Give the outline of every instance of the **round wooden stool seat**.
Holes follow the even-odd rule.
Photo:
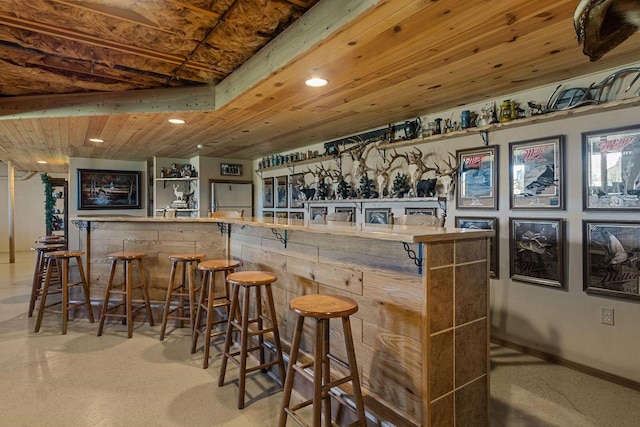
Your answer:
[[[148,321],[150,326],[154,326],[153,314],[151,309],[147,283],[142,260],[148,254],[140,251],[119,251],[107,254],[107,258],[112,261],[108,283],[103,304],[98,332],[98,336],[102,335],[105,322],[107,317],[121,318],[123,324],[127,324],[127,332],[128,338],[132,338],[133,328],[133,319],[136,312],[146,308]],[[123,281],[119,283],[114,283],[115,274],[118,262],[123,262]],[[142,289],[143,303],[138,305],[134,308],[133,295],[133,290],[138,289]],[[139,282],[135,283],[132,276],[132,267],[136,263],[139,271]],[[121,295],[122,301],[110,307],[109,306],[112,294]],[[123,307],[123,312],[119,313],[119,307]]]
[[[56,244],[43,244],[39,246],[30,247],[32,251],[37,251],[34,272],[31,295],[28,313],[28,317],[32,317],[38,297],[42,295],[42,291],[46,274],[46,270],[47,262],[45,256],[46,253],[65,249],[65,244],[54,243]],[[60,278],[57,266],[56,267],[56,273],[53,277],[58,285],[60,282]]]
[[[148,255],[144,252],[130,251],[121,251],[107,254],[107,258],[111,260],[117,259],[122,260],[131,260],[140,259],[145,257]]]
[[[184,253],[182,254],[172,254],[168,256],[169,259],[174,262],[185,261],[200,261],[205,258],[206,258],[206,254],[202,253]]]
[[[197,267],[203,274],[200,290],[200,295],[197,308],[194,331],[193,332],[191,354],[196,353],[198,339],[201,334],[204,338],[204,352],[203,369],[208,368],[211,339],[225,334],[230,310],[230,297],[229,284],[225,278],[242,264],[238,260],[214,259],[200,262]],[[222,282],[217,285],[215,279],[216,273],[223,273]],[[218,329],[213,330],[214,324]]]
[[[198,264],[198,269],[204,271],[218,271],[234,269],[240,266],[240,261],[234,260],[215,259],[211,260],[204,261]]]
[[[233,285],[250,286],[263,285],[272,283],[276,281],[277,279],[275,275],[269,272],[263,271],[242,271],[233,273],[227,276],[227,281]]]
[[[58,251],[55,251],[49,252],[45,255],[47,258],[66,259],[77,257],[84,255],[84,251],[78,250],[80,251],[73,251],[62,250]]]
[[[294,298],[290,302],[290,308],[295,312],[301,316],[321,319],[326,318],[336,318],[348,316],[358,311],[358,304],[352,299],[347,297],[335,295],[328,295],[314,294],[312,295],[306,295]]]

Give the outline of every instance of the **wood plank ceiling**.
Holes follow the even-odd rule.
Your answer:
[[[0,0],[0,161],[12,160],[18,169],[65,173],[69,156],[110,159],[145,160],[153,156],[186,157],[197,155],[249,159],[346,136],[406,119],[639,61],[640,35],[635,35],[597,62],[590,62],[577,44],[572,19],[577,0],[499,0],[419,0],[289,0]],[[323,89],[306,88],[302,81],[315,74],[324,76],[331,82]],[[167,123],[168,117],[181,116],[187,123],[178,127]],[[89,142],[89,138],[103,138],[103,143]],[[35,163],[40,159],[50,162],[45,166]]]

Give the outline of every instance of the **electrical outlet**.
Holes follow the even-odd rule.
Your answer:
[[[614,324],[614,310],[613,308],[605,307],[601,307],[601,323],[604,324],[613,326]]]

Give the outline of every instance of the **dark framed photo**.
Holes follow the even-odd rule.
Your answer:
[[[263,208],[274,208],[274,177],[268,178],[263,178]]]
[[[408,215],[429,215],[433,216],[437,214],[437,208],[414,207],[408,207],[406,208],[405,209],[405,214]]]
[[[355,207],[335,207],[334,213],[348,213],[350,218],[349,222],[355,222],[356,218],[356,212]]]
[[[304,220],[304,212],[290,212],[289,214],[289,218],[291,219],[300,220]]]
[[[564,247],[565,243],[565,231],[563,219],[540,219],[510,218],[510,234],[509,238],[510,250],[510,275],[512,280],[565,289]]]
[[[456,207],[460,209],[498,209],[498,153],[499,147],[495,145],[486,147],[462,150],[456,152],[459,167],[458,182],[458,188],[456,200]]]
[[[85,169],[78,169],[78,209],[138,209],[142,206],[140,200],[141,194],[141,171],[135,171],[105,170]]]
[[[327,212],[327,207],[311,207],[310,210],[310,221],[317,222],[323,222],[325,219]]]
[[[584,290],[589,293],[621,298],[640,300],[640,221],[593,221],[583,220],[583,246]]]
[[[275,178],[276,186],[276,208],[288,208],[288,187],[287,176],[280,176]]]
[[[223,176],[242,176],[243,174],[243,165],[239,164],[221,163],[220,166],[220,174]]]
[[[618,211],[631,210],[640,210],[640,126],[634,126],[583,133],[583,209],[588,210],[614,210]]]
[[[365,223],[376,224],[389,224],[389,217],[391,213],[391,208],[370,208],[365,210]]]
[[[263,217],[268,218],[273,218],[274,216],[274,212],[272,211],[263,211]]]
[[[509,165],[510,195],[510,209],[533,209],[564,210],[565,171],[564,164],[564,153],[565,137],[560,135],[550,137],[519,142],[510,142]]]
[[[455,216],[455,227],[469,229],[478,229],[495,230],[495,235],[490,240],[490,277],[497,279],[499,278],[499,267],[498,263],[499,259],[499,236],[498,217],[463,217]]]
[[[289,196],[289,208],[303,208],[303,201],[305,200],[303,192],[301,191],[304,187],[305,182],[304,178],[304,174],[298,173],[289,176],[290,187]]]

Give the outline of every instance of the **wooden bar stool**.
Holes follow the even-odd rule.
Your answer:
[[[241,263],[235,260],[228,260],[219,259],[204,261],[198,265],[198,269],[203,272],[202,283],[200,289],[200,295],[195,319],[191,352],[193,355],[196,351],[198,338],[200,334],[205,338],[203,369],[207,369],[209,362],[209,354],[211,338],[224,334],[226,330],[218,331],[211,333],[213,325],[217,325],[226,322],[229,314],[230,300],[229,284],[225,281],[228,273],[239,267]],[[222,295],[216,296],[215,283],[215,272],[223,272],[224,276],[222,287],[223,292]],[[222,308],[226,313],[226,317],[214,321],[215,311]],[[202,311],[206,311],[206,316],[204,324],[204,329],[201,329],[202,325]]]
[[[128,338],[132,338],[133,328],[133,314],[146,307],[149,325],[154,327],[153,315],[151,309],[146,279],[143,267],[142,259],[148,255],[143,252],[136,252],[122,251],[107,254],[107,258],[112,260],[109,280],[102,309],[98,332],[98,336],[102,335],[105,321],[107,317],[111,317],[122,318],[123,324],[127,324],[128,334]],[[142,288],[143,296],[144,299],[143,304],[133,309],[132,299],[133,289]],[[123,282],[118,284],[113,284],[118,261],[123,261]],[[140,282],[136,284],[133,283],[132,276],[132,262],[137,261],[140,277]],[[108,308],[111,294],[118,294],[122,295],[122,302],[110,308]],[[109,314],[109,310],[116,311],[119,307],[123,307],[124,311],[122,314],[114,312]]]
[[[227,282],[233,285],[230,314],[229,314],[222,361],[218,385],[223,387],[226,371],[226,366],[229,358],[239,366],[239,384],[238,409],[244,408],[245,402],[245,392],[246,374],[259,370],[265,371],[269,366],[278,365],[282,385],[284,381],[284,365],[271,285],[276,280],[276,276],[266,271],[241,271],[227,275]],[[276,352],[276,359],[266,363],[264,336],[268,333],[273,333],[274,344]],[[240,331],[240,350],[230,353],[233,329]],[[259,351],[259,365],[247,368],[247,358],[253,351]],[[250,319],[250,292],[253,287],[255,291],[256,310],[254,319]],[[262,311],[261,288],[264,287],[267,301],[268,317]],[[257,337],[258,344],[249,348],[249,338]],[[241,287],[243,289],[242,308],[240,306],[239,293]],[[271,327],[265,328],[264,321],[271,323]],[[255,329],[250,330],[249,325],[257,324]]]
[[[172,262],[165,305],[163,313],[161,330],[160,341],[164,340],[166,329],[168,319],[172,319],[179,320],[179,328],[184,327],[184,320],[189,320],[191,329],[193,329],[195,316],[195,301],[196,285],[194,264],[196,265],[207,256],[203,253],[191,253],[189,254],[174,254],[167,256]],[[178,268],[178,264],[182,265],[180,285],[176,285],[175,275]],[[172,308],[171,306],[173,298],[178,298],[178,305]],[[185,312],[185,300],[188,300],[188,316]],[[177,315],[171,315],[177,311]]]
[[[94,318],[89,295],[89,287],[84,274],[81,257],[85,251],[53,251],[45,254],[47,263],[45,279],[40,306],[35,327],[35,333],[39,332],[44,312],[48,308],[58,304],[62,304],[62,334],[66,334],[67,330],[68,317],[69,311],[78,307],[85,305],[88,311],[90,322],[94,323]],[[75,304],[69,304],[69,288],[74,286],[81,286],[84,294],[84,302],[80,302]],[[79,271],[80,281],[69,283],[69,260],[75,259]],[[53,282],[52,278],[56,265],[61,267],[61,284],[60,289],[49,289]],[[46,301],[49,293],[62,293],[62,300],[47,306]]]
[[[294,412],[309,405],[313,405],[313,427],[317,427],[321,425],[322,412],[324,412],[324,426],[331,426],[331,397],[329,393],[332,388],[351,381],[356,405],[355,412],[358,420],[352,424],[366,427],[366,422],[351,330],[349,316],[358,311],[358,304],[353,300],[346,297],[330,295],[307,295],[291,299],[290,307],[298,316],[291,349],[282,404],[279,421],[279,427],[285,427],[288,414],[300,425],[308,425]],[[297,361],[305,317],[314,318],[315,325],[314,360],[308,363],[298,365]],[[330,326],[329,322],[331,318],[342,318],[348,363],[341,361],[330,353]],[[290,406],[291,394],[294,382],[294,373],[298,373],[313,382],[314,390],[313,398],[300,403],[294,406]],[[334,361],[348,368],[350,375],[332,381],[330,371],[330,361]],[[332,396],[347,407],[352,408],[341,396]],[[305,370],[313,366],[313,376]]]
[[[62,250],[65,246],[62,244],[48,244],[50,245],[36,246],[32,247],[31,250],[37,251],[36,256],[32,288],[28,313],[28,317],[32,317],[36,302],[40,295],[41,297],[47,269],[47,264],[45,256],[45,253]],[[51,280],[56,282],[54,283],[60,286],[60,272],[56,264],[54,264],[55,270],[52,274]]]

